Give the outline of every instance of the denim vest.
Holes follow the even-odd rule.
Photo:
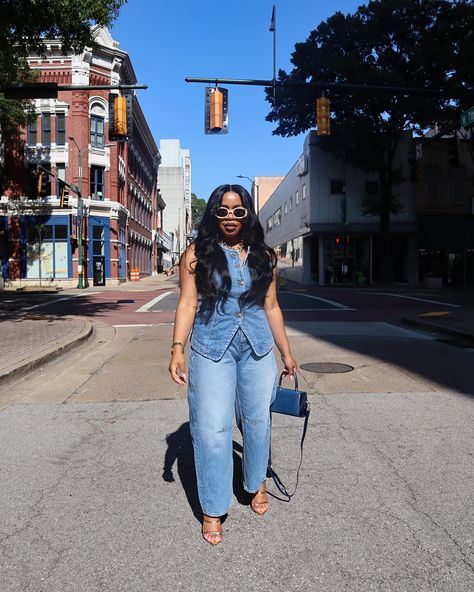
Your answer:
[[[226,301],[216,307],[208,320],[201,304],[196,314],[191,337],[191,348],[210,360],[217,361],[221,359],[238,329],[242,330],[251,345],[254,352],[257,356],[262,356],[268,353],[273,347],[274,341],[264,310],[261,306],[254,304],[239,305],[239,297],[250,288],[251,280],[250,273],[247,262],[242,264],[239,252],[234,249],[222,247],[227,259],[228,268],[231,279],[231,287]]]

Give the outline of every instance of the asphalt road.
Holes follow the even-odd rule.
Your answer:
[[[282,292],[281,297],[293,350],[298,362],[340,362],[355,369],[344,374],[301,373],[313,405],[299,490],[290,504],[272,499],[269,513],[262,519],[251,513],[241,485],[239,436],[235,434],[235,502],[224,526],[225,542],[214,550],[200,538],[185,390],[170,382],[166,372],[176,291],[166,289],[154,291],[110,291],[51,302],[46,299],[35,311],[63,315],[81,311],[95,320],[94,339],[0,391],[0,401],[9,399],[0,414],[1,477],[0,482],[0,579],[2,591],[81,592],[241,590],[247,587],[321,592],[370,591],[470,592],[474,587],[472,544],[473,417],[471,372],[474,351],[442,340],[439,336],[409,329],[400,322],[405,314],[454,304],[436,294],[378,295],[362,291]],[[277,415],[274,419],[273,454],[275,467],[285,482],[294,483],[301,421]]]

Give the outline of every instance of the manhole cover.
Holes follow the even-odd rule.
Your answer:
[[[352,366],[345,364],[340,363],[322,362],[316,362],[312,363],[307,363],[300,366],[301,369],[316,373],[344,373],[349,372],[355,370]]]

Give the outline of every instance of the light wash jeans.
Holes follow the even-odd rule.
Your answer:
[[[270,407],[275,391],[277,368],[273,350],[261,357],[256,356],[243,331],[239,328],[221,360],[214,362],[191,349],[189,356],[189,381],[188,398],[190,417],[190,427],[193,444],[199,498],[203,514],[216,517],[226,514],[232,502],[233,462],[232,432],[235,413],[243,434],[243,466],[244,488],[249,493],[256,492],[265,478],[269,455],[271,425],[270,420]]]

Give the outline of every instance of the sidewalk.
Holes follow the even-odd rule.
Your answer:
[[[51,318],[43,315],[38,317],[14,320],[6,320],[1,322],[0,360],[0,386],[40,365],[47,362],[91,336],[93,331],[92,323],[86,319],[77,317]]]
[[[3,320],[0,324],[0,386],[5,384],[38,366],[49,361],[90,337],[93,332],[93,326],[91,321],[82,317],[67,317],[61,318],[40,314],[30,314],[11,320]],[[85,295],[92,292],[141,290],[148,291],[156,290],[167,286],[175,288],[179,282],[177,274],[168,277],[162,274],[158,276],[151,276],[135,282],[128,281],[118,286],[111,286],[91,287],[80,290],[76,288],[61,291],[57,296],[61,297],[77,294]]]

